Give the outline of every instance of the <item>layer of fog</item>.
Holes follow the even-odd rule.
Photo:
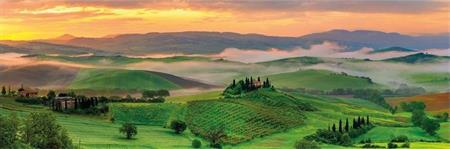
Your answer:
[[[374,60],[378,60],[396,57],[406,56],[412,54],[420,52],[443,56],[450,56],[450,49],[430,49],[413,52],[390,51],[386,52],[374,52],[374,49],[370,48],[363,48],[359,50],[353,51],[348,51],[345,46],[341,46],[333,42],[324,42],[320,44],[311,45],[310,49],[298,48],[291,50],[270,49],[268,50],[246,49],[228,48],[218,54],[212,55],[212,57],[218,57],[223,58],[227,60],[249,63],[268,61],[285,58],[306,56],[319,57],[344,58],[371,59]]]

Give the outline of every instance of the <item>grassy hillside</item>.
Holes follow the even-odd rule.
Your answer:
[[[186,117],[189,129],[195,134],[199,134],[203,136],[212,129],[219,127],[223,127],[226,136],[223,141],[226,143],[235,144],[253,139],[254,138],[268,135],[277,132],[283,131],[303,124],[305,117],[302,109],[312,108],[311,106],[298,101],[294,98],[272,91],[255,91],[241,98],[223,99],[224,100],[197,101],[189,102]]]
[[[421,95],[410,97],[404,97],[390,98],[387,100],[389,104],[394,105],[398,105],[402,102],[421,101],[423,101],[426,105],[426,111],[435,112],[449,112],[450,114],[450,103],[449,105],[450,93],[448,92],[446,93],[439,93],[433,94]]]
[[[450,60],[450,57],[446,56],[439,56],[428,54],[422,53],[418,53],[416,54],[412,54],[407,56],[392,58],[386,59],[385,61],[395,62],[412,63],[412,64],[417,63],[424,63],[435,62],[443,60]]]
[[[320,58],[316,57],[310,57],[307,56],[303,57],[298,57],[282,59],[265,62],[258,63],[261,64],[271,66],[289,65],[312,65],[326,62]]]
[[[182,108],[180,105],[175,104],[153,103],[155,104],[149,103],[113,103],[112,106],[112,117],[115,122],[121,123],[128,122],[136,124],[152,125],[159,126],[163,126],[166,124],[170,117],[174,116],[179,115]]]
[[[174,134],[172,130],[164,128],[160,126],[138,125],[138,133],[133,140],[128,140],[118,131],[121,126],[121,123],[112,123],[108,120],[97,117],[61,114],[53,112],[52,113],[56,116],[58,123],[62,125],[68,132],[73,142],[73,144],[82,146],[80,148],[91,149],[105,148],[112,149],[134,148],[138,149],[143,148],[176,148],[183,149],[191,147],[191,140],[195,137],[188,131],[181,135]],[[14,100],[10,98],[0,97],[0,115],[6,115],[12,113],[16,113],[20,117],[24,117],[31,112],[50,112],[47,107],[39,106],[30,106],[15,102]]]
[[[281,88],[289,88],[293,89],[300,88],[314,89],[323,90],[331,90],[337,88],[370,88],[379,87],[379,85],[372,83],[366,78],[357,77],[333,72],[325,70],[300,70],[300,71],[271,75],[267,76],[273,83],[276,87]]]
[[[147,71],[135,70],[104,69],[82,69],[78,74],[74,80],[69,86],[70,89],[81,89],[104,90],[112,89],[135,90],[144,90],[167,89],[175,89],[180,88],[180,86],[160,76],[153,73]]]
[[[405,76],[406,79],[414,83],[425,87],[428,89],[440,91],[446,91],[450,90],[450,73],[446,72],[435,72],[433,73],[429,72],[427,72],[422,73],[417,73],[406,75]]]
[[[162,58],[138,58],[122,56],[85,56],[81,57],[59,56],[37,55],[36,57],[41,60],[54,60],[63,62],[67,62],[81,64],[87,64],[108,65],[123,65],[147,61],[154,62],[161,62],[170,63],[174,62],[191,61],[213,61],[213,59],[205,57],[201,57],[181,56],[177,56]]]

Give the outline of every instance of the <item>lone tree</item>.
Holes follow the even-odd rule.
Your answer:
[[[427,133],[431,135],[435,135],[437,133],[435,133],[440,127],[440,123],[435,120],[427,118],[424,118],[421,123],[422,123],[422,124],[421,128],[427,132]]]
[[[125,134],[127,139],[131,139],[133,136],[137,135],[137,128],[134,124],[130,123],[124,123],[120,129],[119,128],[119,132],[123,133],[124,134]]]
[[[216,148],[221,148],[221,144],[220,143],[222,142],[222,138],[226,137],[226,135],[223,127],[215,127],[213,128],[212,128],[206,133],[205,138],[211,143],[210,146]]]
[[[1,94],[4,96],[5,96],[7,92],[6,93],[6,89],[4,85],[2,88]]]
[[[186,127],[186,123],[180,120],[173,120],[172,122],[171,120],[170,127],[170,128],[174,130],[176,132],[174,133],[180,134],[184,132],[187,126]]]

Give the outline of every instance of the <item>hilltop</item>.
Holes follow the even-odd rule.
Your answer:
[[[406,56],[393,58],[385,59],[384,61],[396,62],[411,63],[411,64],[418,63],[426,63],[437,62],[441,60],[450,60],[450,57],[448,56],[439,56],[430,54],[422,53],[417,53],[415,54],[408,55]]]
[[[272,80],[273,84],[279,88],[285,88],[296,89],[303,88],[307,89],[326,90],[330,90],[340,88],[351,88],[355,89],[364,88],[373,88],[380,87],[379,85],[373,82],[370,78],[364,77],[360,77],[348,75],[344,73],[337,73],[325,70],[299,70],[299,71],[284,73],[277,74],[266,76]]]

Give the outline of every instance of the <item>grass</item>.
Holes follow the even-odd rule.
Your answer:
[[[58,56],[38,55],[40,56],[36,56],[41,60],[54,60],[58,61],[74,63],[81,64],[85,64],[110,65],[112,66],[117,65],[124,65],[148,61],[153,62],[161,62],[170,63],[174,62],[191,61],[212,61],[212,59],[205,57],[199,57],[181,56],[177,56],[162,58],[137,58],[121,56],[88,56],[78,57],[62,56]]]
[[[417,73],[405,75],[405,77],[406,79],[415,83],[423,86],[427,88],[428,89],[440,91],[441,90],[448,91],[450,88],[450,73],[446,72],[442,72],[440,73],[434,72],[436,73]]]
[[[266,91],[255,91],[252,95],[234,99],[213,100],[197,101],[189,102],[186,117],[186,121],[190,129],[197,134],[203,135],[214,127],[222,126],[227,136],[224,140],[225,143],[231,144],[235,144],[250,140],[254,138],[268,135],[273,133],[282,131],[302,124],[304,117],[303,113],[296,107],[301,106],[295,99],[279,93]],[[275,101],[279,99],[279,103]]]
[[[175,89],[180,88],[180,86],[160,76],[147,71],[137,70],[106,69],[82,69],[78,74],[74,80],[69,86],[70,89],[81,89],[104,90],[118,89],[125,90],[145,90],[168,89]]]
[[[371,130],[367,133],[355,139],[353,139],[357,142],[361,141],[360,140],[369,138],[374,142],[386,142],[390,141],[392,137],[402,135],[406,135],[410,141],[417,141],[421,140],[432,141],[439,140],[439,138],[435,136],[431,136],[425,132],[425,131],[418,127],[391,127],[377,126]]]
[[[161,103],[113,103],[111,108],[112,110],[112,117],[114,120],[114,122],[125,123],[123,122],[128,122],[136,124],[152,125],[159,126],[164,126],[168,122],[169,118],[179,115],[183,107],[177,104]]]
[[[287,130],[281,133],[277,133],[261,138],[257,138],[251,141],[232,146],[232,148],[265,149],[288,148],[292,148],[296,141],[304,137],[313,133],[318,129],[322,129],[326,128],[333,123],[338,123],[339,119],[352,118],[360,116],[370,115],[373,124],[385,126],[408,126],[408,119],[403,116],[392,115],[385,109],[369,101],[358,99],[349,99],[320,96],[309,95],[297,93],[288,93],[301,101],[309,103],[318,108],[320,111],[308,112],[305,113],[306,117],[304,124]],[[325,144],[321,144],[321,148],[342,148],[341,146],[337,146]]]
[[[56,116],[58,123],[64,127],[68,132],[75,145],[80,144],[81,148],[106,148],[110,149],[115,148],[119,149],[126,148],[190,148],[191,142],[195,137],[188,131],[186,131],[181,135],[174,134],[172,130],[160,126],[144,125],[137,125],[138,133],[134,139],[130,140],[125,139],[124,135],[120,134],[118,130],[121,126],[121,123],[112,123],[106,118],[94,116],[70,115],[53,112],[52,113]],[[47,107],[39,106],[30,106],[15,102],[12,98],[0,97],[0,114],[5,115],[13,113],[17,113],[19,117],[23,117],[27,115],[31,112],[51,112]]]
[[[374,83],[370,83],[368,79],[348,75],[340,74],[325,70],[300,70],[300,71],[271,75],[267,76],[273,83],[276,87],[281,88],[289,88],[294,89],[301,88],[323,90],[330,90],[338,88],[351,88],[355,89],[364,88],[372,88],[380,86]]]
[[[175,103],[186,103],[190,101],[206,100],[217,99],[221,98],[222,96],[222,91],[211,91],[209,92],[205,92],[193,95],[175,96],[170,96],[166,98],[166,102]]]

